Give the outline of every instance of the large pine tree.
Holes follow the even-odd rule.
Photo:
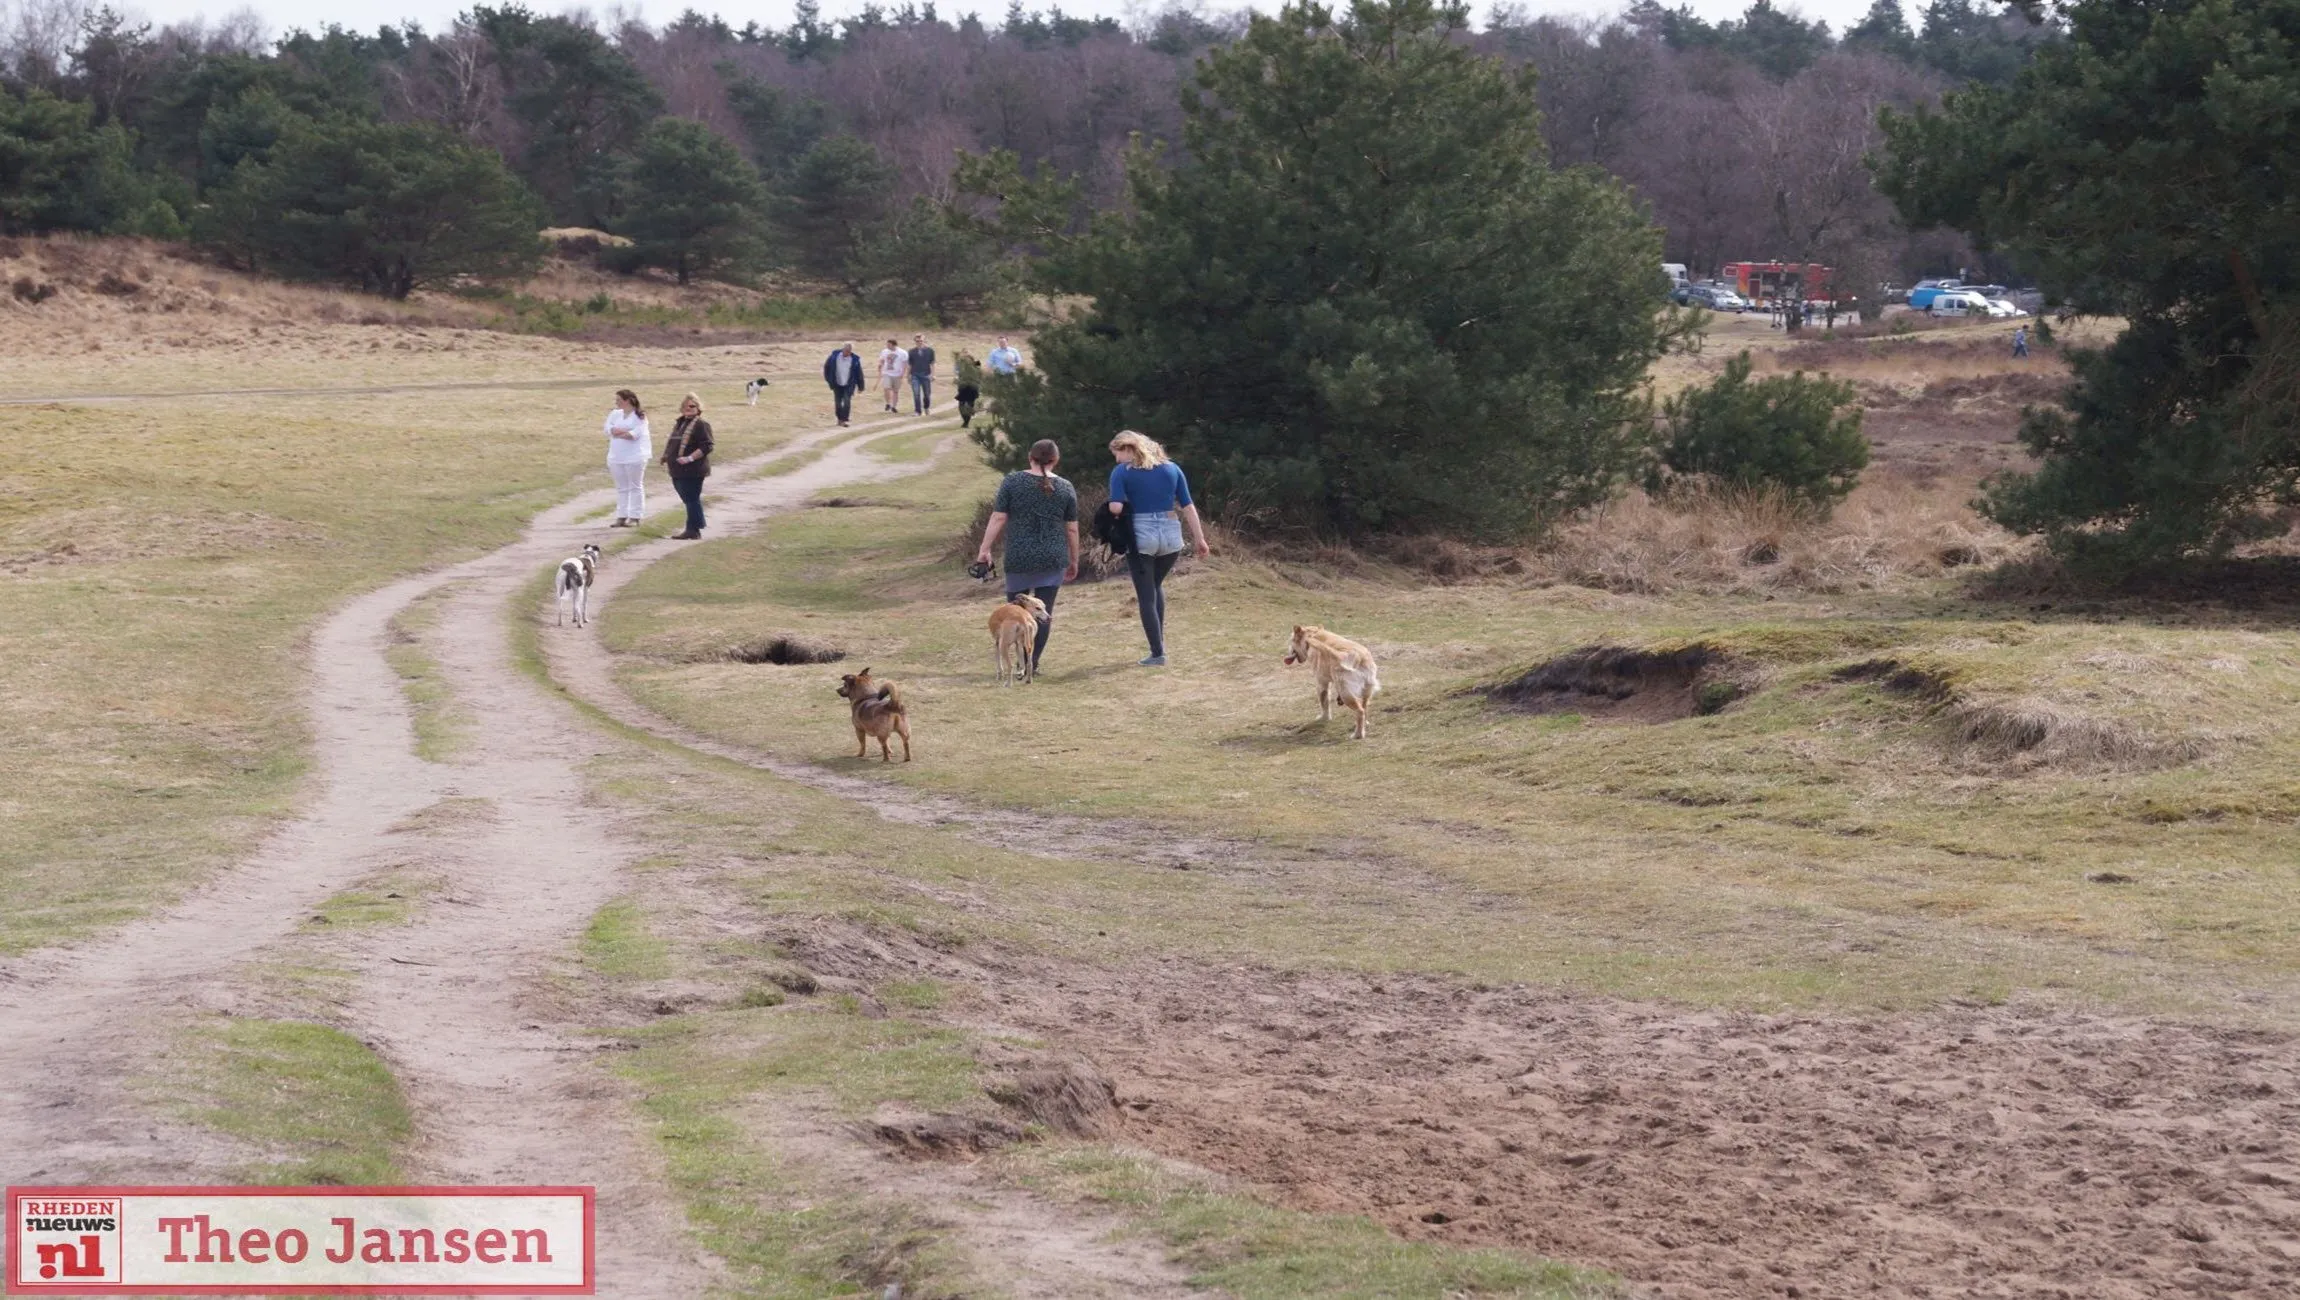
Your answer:
[[[672,270],[681,285],[697,277],[740,272],[759,261],[768,195],[756,172],[735,147],[703,123],[667,117],[652,124],[624,166],[624,231],[635,240],[634,254],[639,262]]]
[[[1040,334],[1033,349],[1041,370],[995,386],[1000,420],[992,458],[1009,460],[1036,438],[1054,437],[1082,470],[1109,464],[1104,444],[1118,428],[1134,427],[1168,443],[1212,507],[1232,518],[1331,531],[1428,530],[1495,536],[1519,534],[1611,492],[1635,455],[1644,425],[1639,384],[1675,328],[1661,308],[1660,236],[1617,183],[1589,171],[1554,171],[1546,161],[1531,75],[1462,48],[1466,9],[1424,0],[1357,0],[1344,17],[1316,4],[1293,4],[1206,58],[1185,101],[1187,159],[1170,168],[1137,156],[1131,171],[1132,211],[1054,249],[1043,264],[1044,290],[1092,301],[1083,317]]]

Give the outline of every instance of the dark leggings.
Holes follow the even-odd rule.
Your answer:
[[[1137,551],[1128,551],[1127,560],[1137,600],[1138,610],[1152,657],[1164,656],[1163,633],[1166,607],[1162,584],[1180,556],[1178,552],[1146,557]]]
[[[1051,634],[1053,612],[1060,587],[1060,584],[1031,588],[1031,594],[1035,596],[1046,606],[1048,618],[1039,624],[1035,637],[1032,660],[1034,665],[1040,665]]]
[[[671,482],[681,501],[685,504],[687,518],[685,531],[699,533],[704,529],[704,514],[701,501],[704,479],[699,477],[672,476]]]

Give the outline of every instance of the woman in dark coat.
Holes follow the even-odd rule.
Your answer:
[[[962,427],[969,427],[980,395],[979,385],[980,367],[969,353],[962,351],[956,354],[955,367],[958,383],[956,394],[957,406],[962,418]]]
[[[713,449],[712,426],[703,418],[702,405],[695,393],[688,393],[682,401],[678,418],[668,439],[662,459],[674,489],[686,507],[687,517],[685,531],[674,535],[676,539],[700,539],[704,525],[704,514],[701,502],[703,483],[709,472],[709,457]]]

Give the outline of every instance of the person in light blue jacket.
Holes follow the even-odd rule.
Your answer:
[[[1185,525],[1196,554],[1202,558],[1211,554],[1185,475],[1156,441],[1129,429],[1116,435],[1108,446],[1117,461],[1109,480],[1109,508],[1114,514],[1131,507],[1133,523],[1133,545],[1126,557],[1150,654],[1139,662],[1143,666],[1162,667],[1167,665],[1164,636],[1166,613],[1163,583],[1183,551]]]
[[[1001,335],[998,340],[998,346],[987,355],[986,364],[992,373],[1010,377],[1016,373],[1021,363],[1020,353],[1011,344],[1007,336]]]

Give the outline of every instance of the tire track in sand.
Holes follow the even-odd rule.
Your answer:
[[[331,893],[416,856],[442,886],[411,924],[329,945],[358,978],[349,1027],[385,1055],[417,1108],[420,1139],[409,1161],[426,1181],[598,1185],[600,1293],[624,1297],[688,1297],[705,1291],[715,1270],[688,1239],[682,1218],[616,1096],[581,1061],[594,1047],[521,1005],[523,985],[570,947],[596,909],[625,888],[623,869],[637,851],[606,812],[587,805],[582,764],[602,743],[572,711],[512,666],[507,638],[513,593],[601,529],[574,523],[611,498],[601,489],[543,511],[518,541],[470,561],[392,583],[351,600],[311,633],[309,702],[317,783],[311,808],[269,838],[247,862],[168,909],[76,947],[42,951],[0,965],[0,1182],[151,1182],[211,1180],[245,1154],[225,1139],[160,1118],[131,1089],[183,1018],[233,1001],[243,966],[289,934]],[[472,743],[453,765],[415,758],[409,708],[384,653],[389,619],[415,599],[453,584],[432,640],[453,693],[472,718]],[[789,474],[746,484],[772,500],[803,499],[857,463],[849,447]],[[492,815],[479,824],[428,835],[394,827],[444,799],[482,800]],[[852,430],[824,429],[727,468],[727,477],[826,443],[915,427],[894,422]]]

